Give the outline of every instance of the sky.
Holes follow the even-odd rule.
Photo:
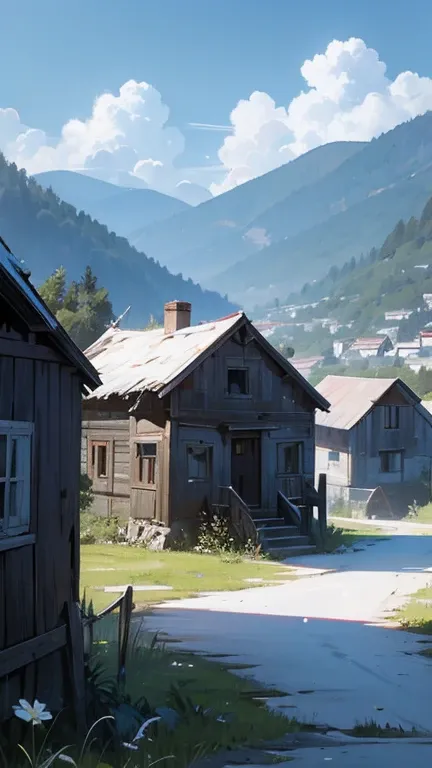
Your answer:
[[[31,173],[60,168],[82,170],[116,182],[131,177],[165,193],[181,196],[179,190],[191,182],[218,194],[271,169],[320,144],[337,140],[367,140],[432,107],[432,59],[429,52],[432,4],[426,0],[286,0],[18,0],[2,0],[2,66],[0,70],[0,150]]]

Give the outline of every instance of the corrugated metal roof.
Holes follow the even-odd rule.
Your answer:
[[[88,399],[106,399],[114,395],[122,397],[147,391],[152,391],[162,396],[171,389],[197,365],[201,362],[214,346],[221,343],[239,328],[247,324],[249,332],[266,353],[272,357],[288,375],[292,376],[308,393],[319,409],[328,409],[329,403],[307,381],[257,330],[242,311],[215,321],[185,328],[168,335],[164,334],[164,328],[147,331],[121,330],[115,327],[109,328],[85,353],[101,377],[103,384],[92,393]]]
[[[326,398],[331,404],[330,413],[316,412],[316,425],[345,430],[349,430],[369,411],[372,406],[398,379],[394,378],[389,379],[379,378],[366,378],[346,376],[329,376],[324,378],[316,388],[320,394]]]
[[[350,349],[372,349],[379,348],[383,343],[386,339],[385,335],[384,337],[360,338],[356,339],[350,347]]]
[[[91,394],[90,398],[105,399],[113,395],[123,396],[147,390],[159,392],[179,375],[205,351],[232,329],[245,315],[241,311],[232,315],[213,322],[187,327],[166,336],[163,328],[146,331],[109,329],[92,345],[86,350],[85,354],[97,370],[104,383]]]

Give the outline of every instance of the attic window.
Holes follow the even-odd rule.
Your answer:
[[[395,405],[384,405],[384,429],[399,429],[399,407]]]
[[[239,396],[249,395],[249,372],[247,368],[229,368],[228,371],[227,390],[229,395]]]

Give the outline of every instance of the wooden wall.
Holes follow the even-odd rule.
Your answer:
[[[3,329],[0,334],[0,419],[32,422],[34,426],[32,450],[31,526],[29,534],[0,540],[0,670],[5,669],[5,650],[38,636],[42,637],[65,624],[65,604],[78,599],[79,569],[79,488],[81,385],[75,370],[71,368],[49,348],[17,338],[17,334]],[[34,663],[30,663],[0,679],[0,720],[11,715],[11,708],[20,696],[32,700],[36,696],[54,710],[62,706],[65,685],[63,651],[57,650]],[[3,340],[9,336],[8,346]]]
[[[96,514],[103,516],[115,516],[126,520],[129,516],[130,478],[130,420],[123,414],[117,414],[121,417],[109,418],[109,412],[102,412],[99,418],[95,418],[96,414],[87,412],[83,415],[87,417],[82,424],[81,453],[81,470],[84,474],[89,472],[89,459],[88,446],[92,440],[105,442],[109,444],[108,461],[109,474],[106,482],[101,482],[94,478],[93,483],[94,500],[92,510]]]

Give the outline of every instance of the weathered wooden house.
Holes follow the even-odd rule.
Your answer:
[[[309,509],[317,503],[313,488],[315,436],[315,408],[326,410],[328,403],[258,331],[242,312],[208,323],[190,327],[191,306],[183,301],[165,304],[164,327],[148,331],[134,331],[111,328],[85,352],[104,381],[85,401],[83,419],[82,468],[91,477],[95,494],[94,511],[100,514],[159,521],[173,528],[194,529],[205,499],[211,506],[224,504],[231,509],[234,497],[247,516],[280,529],[273,532],[282,547],[289,533],[292,545],[303,545],[308,541],[295,530],[283,530],[283,521],[278,515],[283,497]]]
[[[377,496],[373,505],[374,513],[392,514],[399,516],[407,512],[407,507],[415,500],[421,504],[428,500],[431,486],[432,451],[432,416],[422,404],[419,397],[399,378],[390,379],[332,376],[327,376],[316,388],[332,404],[329,413],[318,413],[316,423],[316,473],[325,472],[327,476],[327,488],[330,512],[333,503],[338,500],[361,499],[361,489],[369,491],[379,488],[385,493],[378,496],[383,509],[377,508]]]
[[[80,625],[77,610],[79,570],[79,509],[81,396],[84,387],[93,388],[101,384],[96,371],[56,321],[28,280],[28,274],[0,239],[0,721],[12,716],[12,706],[21,697],[31,700],[36,696],[55,710],[82,695],[83,660],[80,656]]]

